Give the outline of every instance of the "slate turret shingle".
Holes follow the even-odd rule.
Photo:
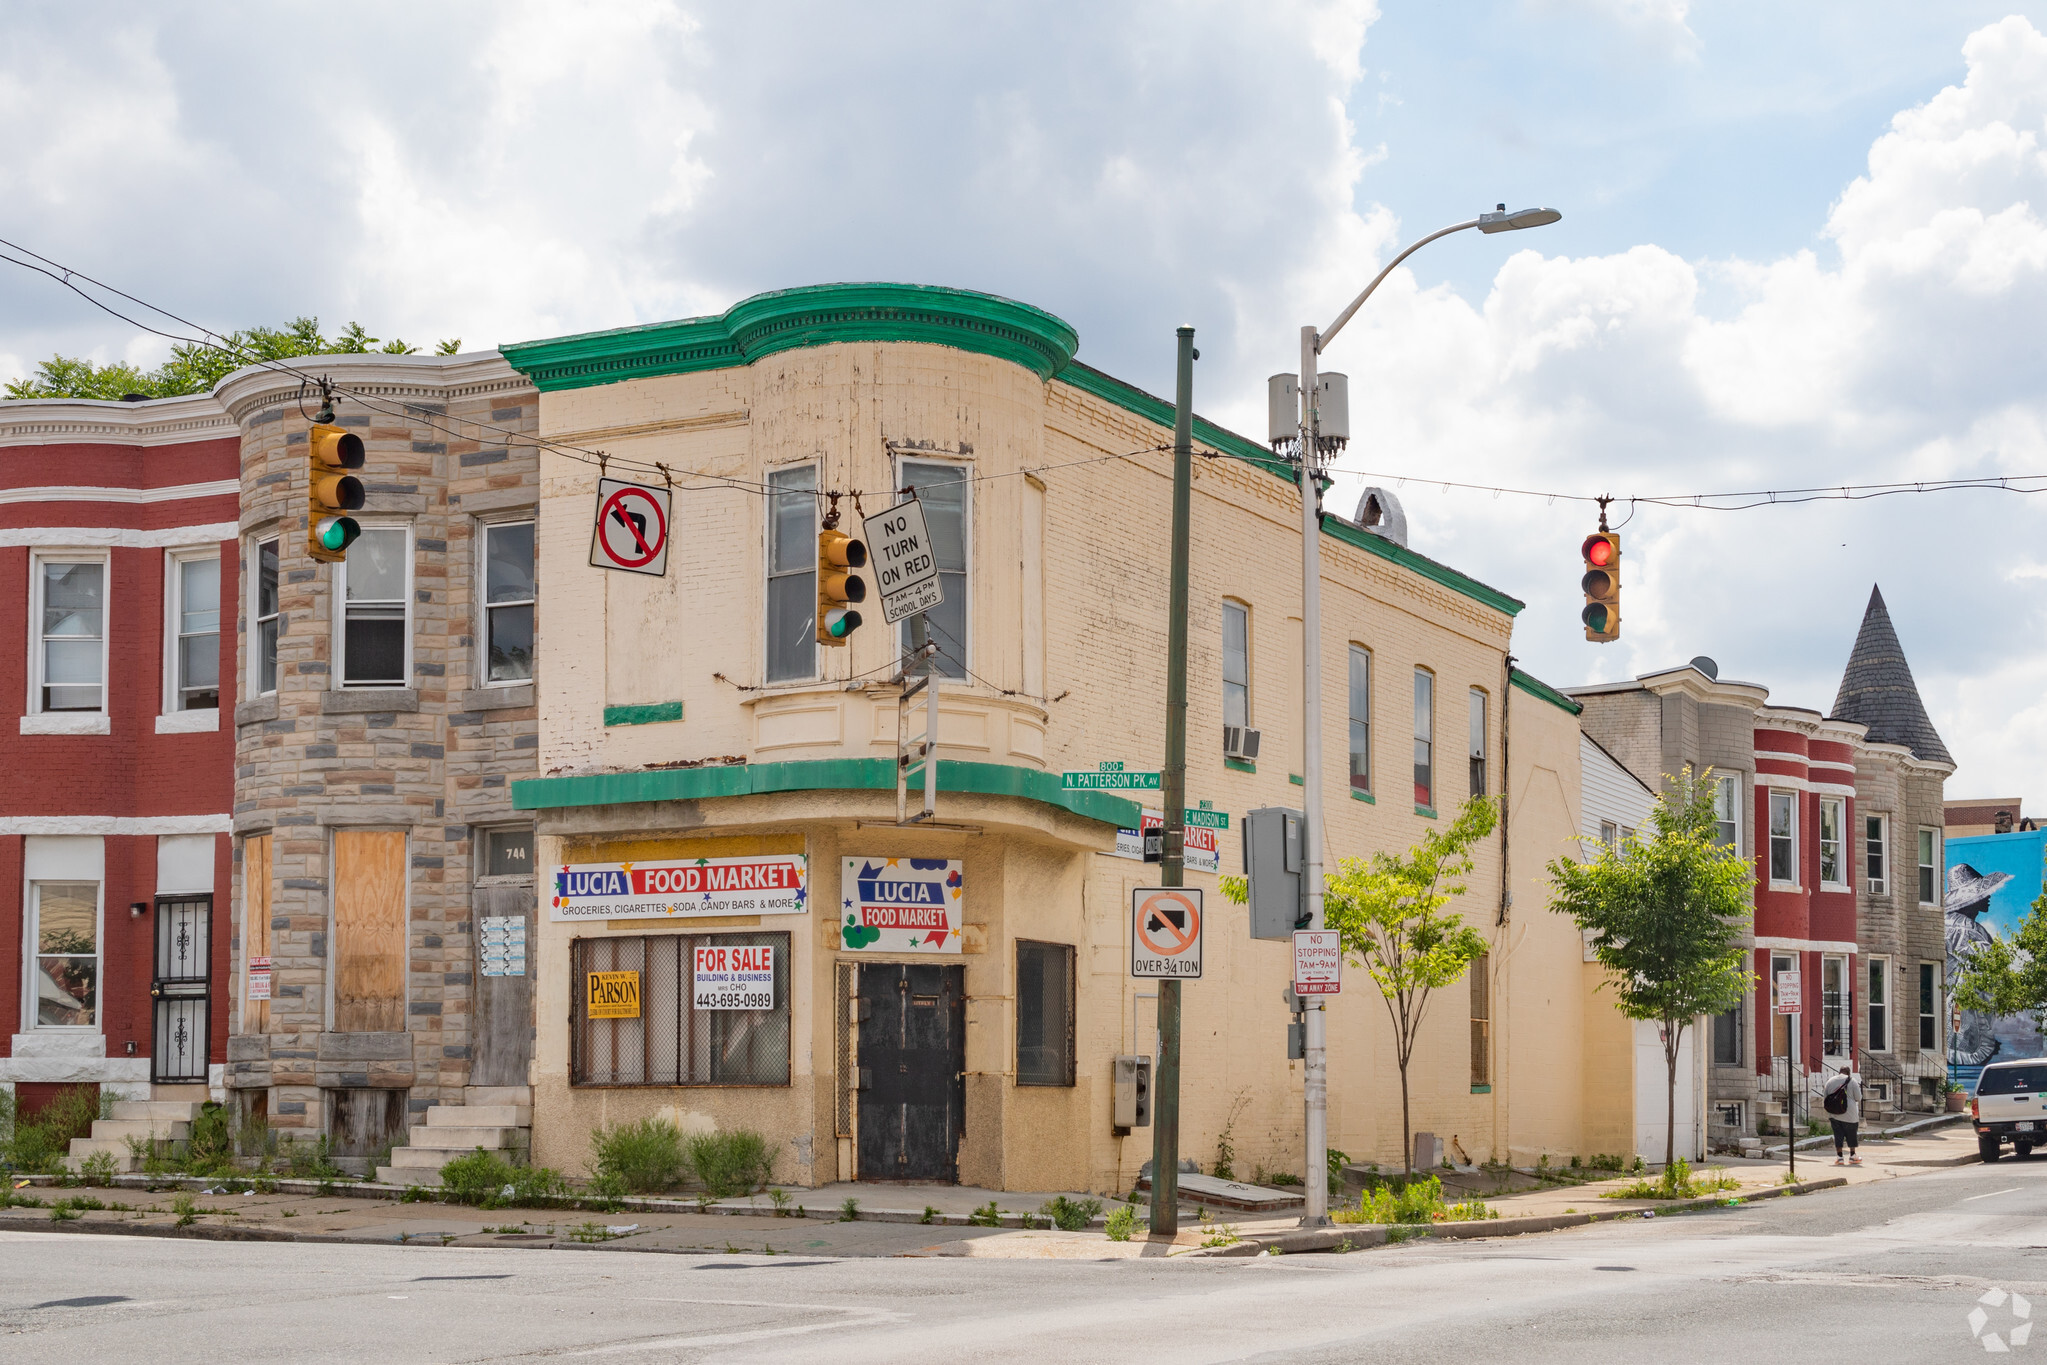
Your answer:
[[[1865,724],[1870,741],[1905,745],[1918,759],[1952,765],[1952,758],[1929,719],[1879,589],[1873,586],[1865,616],[1850,656],[1833,709],[1832,717]]]

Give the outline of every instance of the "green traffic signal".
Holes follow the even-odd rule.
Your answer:
[[[844,639],[861,625],[862,619],[857,611],[841,608],[827,609],[823,619],[823,626],[826,633],[834,639]]]
[[[1598,633],[1606,632],[1609,617],[1608,608],[1603,604],[1594,604],[1586,607],[1582,614],[1582,620],[1588,630]]]
[[[324,517],[315,524],[314,535],[322,549],[332,552],[342,552],[360,536],[360,526],[352,517]]]

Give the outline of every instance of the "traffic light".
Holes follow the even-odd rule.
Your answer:
[[[820,645],[843,647],[848,637],[862,625],[862,615],[849,604],[865,601],[866,585],[863,577],[851,571],[867,565],[867,552],[864,543],[830,526],[819,532],[818,545],[816,640]]]
[[[309,499],[307,527],[307,551],[315,561],[344,562],[349,545],[361,534],[357,521],[341,513],[362,509],[366,501],[362,481],[342,471],[361,469],[366,461],[362,438],[330,422],[317,422],[310,428],[308,439]]]
[[[1608,642],[1618,639],[1620,622],[1619,601],[1620,586],[1619,563],[1621,552],[1617,533],[1602,529],[1584,539],[1581,552],[1586,570],[1581,585],[1586,601],[1581,617],[1587,641]]]

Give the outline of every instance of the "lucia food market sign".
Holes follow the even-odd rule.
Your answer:
[[[840,937],[846,949],[898,952],[962,953],[963,865],[959,860],[849,857],[843,860]]]
[[[807,909],[807,861],[801,853],[762,856],[620,863],[561,865],[555,872],[550,918],[557,921],[650,917],[684,917],[805,913]]]

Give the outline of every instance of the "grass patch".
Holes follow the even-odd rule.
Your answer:
[[[1047,1217],[1056,1228],[1065,1231],[1084,1231],[1093,1218],[1101,1213],[1103,1206],[1100,1200],[1091,1198],[1072,1200],[1063,1195],[1059,1195],[1041,1205],[1039,1213]]]
[[[1341,1223],[1382,1224],[1389,1226],[1488,1220],[1500,1216],[1481,1200],[1474,1199],[1454,1204],[1445,1202],[1440,1179],[1431,1175],[1402,1179],[1376,1180],[1362,1191],[1357,1208],[1336,1210],[1331,1213],[1332,1221]]]
[[[182,1228],[189,1226],[196,1222],[199,1212],[194,1196],[187,1192],[179,1192],[172,1201],[172,1209],[175,1215],[175,1226]]]
[[[672,1189],[681,1183],[691,1163],[679,1127],[664,1118],[647,1118],[596,1129],[592,1136],[596,1159],[591,1172],[600,1184],[623,1193],[648,1194]]]
[[[771,1183],[773,1167],[780,1150],[756,1131],[741,1129],[728,1132],[689,1135],[684,1141],[688,1161],[697,1178],[714,1198],[726,1198],[756,1192]]]
[[[469,1155],[449,1161],[441,1170],[441,1195],[454,1202],[488,1210],[511,1206],[550,1206],[571,1197],[567,1180],[553,1168],[513,1166],[479,1147]]]
[[[999,1227],[1001,1223],[1001,1214],[995,1200],[991,1199],[987,1204],[972,1211],[967,1218],[970,1226]]]
[[[4,1145],[0,1150],[9,1168],[18,1173],[63,1173],[71,1140],[89,1136],[92,1122],[104,1116],[103,1109],[111,1104],[111,1095],[104,1102],[93,1087],[81,1085],[62,1090],[34,1119],[20,1118],[13,1093],[5,1092],[4,1106],[0,1106],[0,1130],[4,1130]]]
[[[1618,1199],[1674,1200],[1697,1198],[1717,1192],[1739,1189],[1740,1179],[1716,1168],[1694,1174],[1688,1162],[1680,1157],[1666,1168],[1656,1180],[1641,1179],[1615,1190],[1603,1192],[1601,1198]]]

